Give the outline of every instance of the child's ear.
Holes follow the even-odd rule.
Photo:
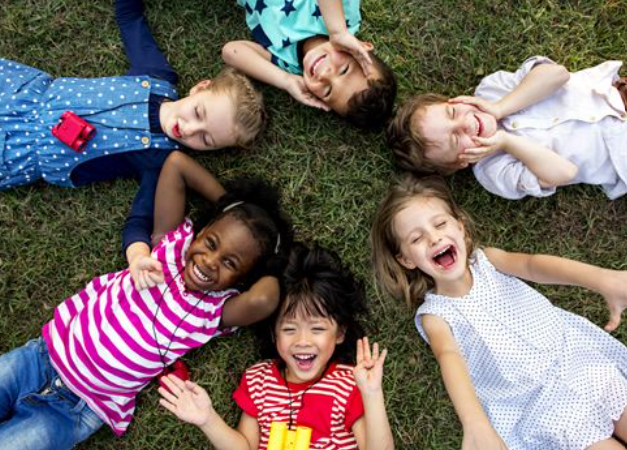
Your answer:
[[[206,79],[199,82],[194,86],[190,89],[189,95],[193,95],[197,93],[198,92],[205,90],[209,87],[212,82],[212,80],[208,79]]]
[[[404,257],[401,252],[395,256],[395,258],[398,263],[406,269],[408,270],[412,270],[416,269],[416,266],[414,262],[409,259]]]
[[[343,328],[339,328],[338,331],[336,339],[336,345],[339,345],[343,343],[345,339],[346,331],[345,327],[341,327]]]
[[[362,41],[361,43],[364,49],[368,51],[369,52],[374,50],[374,47],[372,43],[370,42]]]

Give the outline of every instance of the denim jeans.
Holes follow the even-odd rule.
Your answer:
[[[0,357],[0,450],[56,450],[71,449],[78,443],[84,440],[100,428],[103,422],[88,406],[85,402],[70,391],[62,382],[50,361],[46,344],[43,338],[38,338]]]

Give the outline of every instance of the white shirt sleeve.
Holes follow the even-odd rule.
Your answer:
[[[522,162],[505,152],[498,152],[482,160],[473,166],[473,171],[476,178],[481,185],[487,190],[493,194],[512,200],[520,199],[526,196],[543,197],[549,196],[555,193],[556,189],[555,187],[546,188],[541,186],[536,175],[531,172]]]

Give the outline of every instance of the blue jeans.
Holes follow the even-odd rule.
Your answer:
[[[89,408],[85,401],[73,394],[62,382],[51,364],[46,344],[43,338],[38,338],[0,357],[0,450],[57,450],[70,449],[91,435],[103,425],[103,421]]]

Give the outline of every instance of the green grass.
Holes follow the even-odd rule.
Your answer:
[[[356,131],[332,116],[300,106],[284,93],[263,87],[272,119],[268,132],[256,150],[223,152],[200,157],[202,163],[224,179],[243,174],[261,175],[283,188],[286,207],[294,218],[300,238],[320,242],[338,251],[351,268],[368,283],[370,301],[379,331],[376,338],[391,350],[384,380],[389,411],[398,449],[459,449],[462,431],[442,385],[434,358],[413,327],[413,311],[375,291],[369,264],[368,232],[374,211],[395,170],[381,134]],[[401,101],[415,91],[431,90],[451,95],[471,92],[482,76],[499,69],[514,70],[528,55],[545,54],[575,70],[609,59],[622,59],[627,48],[627,7],[623,0],[363,0],[362,38],[373,42],[381,55],[398,73]],[[125,264],[120,251],[120,231],[137,185],[129,180],[70,190],[40,184],[0,194],[0,353],[36,337],[58,303],[78,290],[94,276],[122,268]],[[510,202],[490,196],[477,185],[470,173],[461,173],[450,180],[458,201],[475,217],[483,243],[513,250],[554,253],[618,269],[626,267],[627,205],[624,198],[610,203],[597,188],[569,186],[550,198]],[[126,67],[110,0],[3,0],[0,15],[0,55],[37,67],[57,76],[95,77],[122,74]],[[148,0],[148,17],[159,43],[182,77],[180,92],[186,92],[197,80],[219,72],[221,47],[227,40],[249,38],[241,10],[233,0]],[[153,385],[140,394],[137,414],[129,433],[119,440],[105,428],[79,448],[83,449],[158,449],[211,448],[196,429],[181,424],[157,405],[157,393]],[[251,336],[242,332],[236,338],[218,340],[189,355],[194,377],[209,390],[217,409],[232,425],[239,414],[230,397],[243,370],[258,358]],[[602,298],[576,288],[541,287],[542,291],[559,305],[604,325],[607,318]],[[624,325],[615,335],[625,341]]]

